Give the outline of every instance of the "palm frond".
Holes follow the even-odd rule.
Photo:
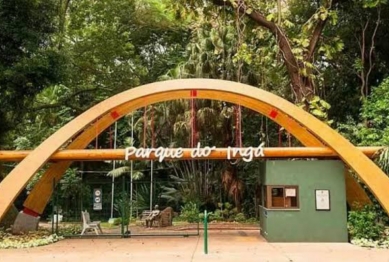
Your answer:
[[[139,180],[143,178],[144,177],[144,173],[140,171],[133,171],[133,172],[132,176],[133,180]]]
[[[377,163],[383,171],[387,174],[389,174],[389,147],[386,147],[381,150],[380,150],[378,154],[379,154],[377,159]]]
[[[182,194],[181,196],[180,191],[175,188],[164,186],[161,187],[161,188],[163,191],[161,195],[160,194],[160,198],[164,199],[169,203],[178,203],[182,198]]]
[[[124,167],[120,167],[113,170],[107,173],[107,176],[116,177],[114,178],[119,177],[125,174],[130,173],[130,167],[126,166],[122,166]]]

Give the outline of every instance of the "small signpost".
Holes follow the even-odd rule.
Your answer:
[[[100,188],[96,188],[94,189],[93,198],[93,210],[102,210],[102,189]]]

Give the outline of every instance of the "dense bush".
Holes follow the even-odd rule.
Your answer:
[[[244,214],[243,213],[240,213],[236,214],[234,221],[235,220],[237,222],[242,222],[246,221],[246,218]]]
[[[348,225],[349,231],[351,238],[360,239],[365,239],[378,240],[382,238],[384,234],[384,226],[381,222],[378,214],[374,206],[366,206],[361,209],[356,211],[350,211],[348,217]]]
[[[209,220],[212,221],[225,221],[232,222],[234,221],[241,222],[245,220],[245,217],[243,213],[238,213],[238,212],[237,208],[233,207],[233,205],[227,202],[225,203],[218,203],[218,209],[211,213],[210,214]],[[238,218],[236,220],[236,216],[239,214]]]
[[[198,222],[200,218],[199,215],[199,211],[197,203],[189,202],[182,206],[181,211],[180,218],[189,222],[190,223]]]
[[[58,228],[58,236],[68,236],[81,234],[82,230],[82,227],[79,225],[71,225],[67,226]]]

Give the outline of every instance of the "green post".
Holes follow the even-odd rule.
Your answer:
[[[204,253],[207,254],[208,254],[208,235],[207,228],[208,224],[207,217],[207,212],[205,209],[204,214]]]

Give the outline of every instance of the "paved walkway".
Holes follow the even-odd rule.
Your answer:
[[[209,239],[209,255],[204,255],[203,250],[203,237],[191,237],[187,238],[179,237],[163,237],[155,238],[137,237],[126,239],[67,239],[51,245],[35,248],[15,250],[0,250],[0,262],[17,261],[42,262],[63,261],[75,262],[82,261],[95,262],[99,261],[118,262],[122,261],[131,262],[156,262],[160,261],[173,262],[179,262],[194,261],[198,262],[209,261],[260,262],[264,261],[279,262],[295,262],[300,261],[309,262],[332,261],[347,262],[364,261],[389,262],[389,250],[374,249],[370,250],[345,243],[338,244],[318,243],[311,244],[299,243],[268,243],[258,236],[258,231],[211,231]]]

